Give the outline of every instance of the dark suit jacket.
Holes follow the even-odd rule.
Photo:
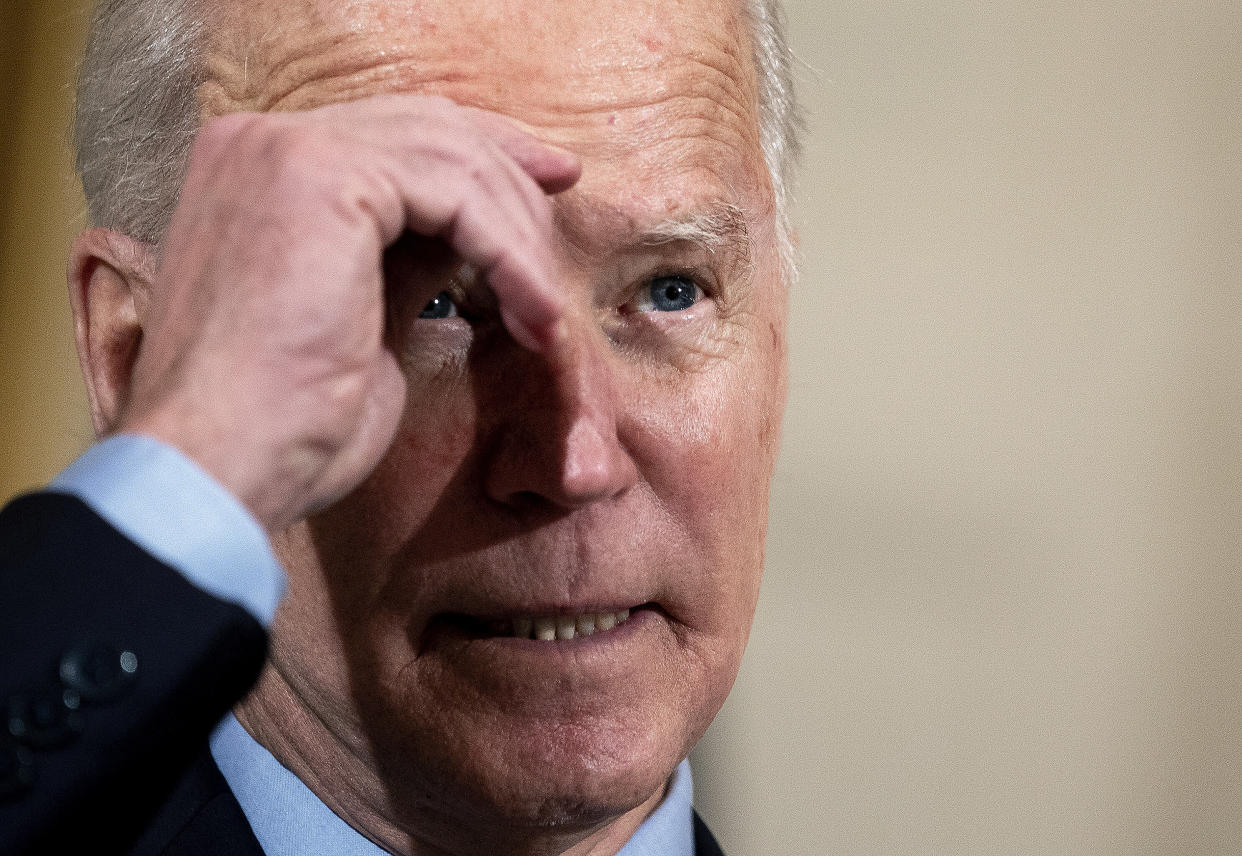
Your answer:
[[[18,499],[0,513],[0,691],[7,728],[0,729],[0,854],[91,852],[173,856],[261,856],[261,850],[225,780],[204,747],[212,726],[254,683],[266,655],[266,632],[245,610],[208,595],[128,541],[77,499],[45,492]],[[720,856],[720,849],[696,813],[695,834],[698,856]]]
[[[212,726],[255,681],[266,654],[266,633],[245,610],[211,597],[125,539],[77,499],[45,492],[19,499],[0,512],[0,698],[7,728],[0,732],[0,853],[71,853],[84,844],[87,852],[120,853],[138,834],[203,746]]]

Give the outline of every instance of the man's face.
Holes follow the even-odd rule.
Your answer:
[[[277,539],[291,585],[273,632],[273,674],[346,750],[376,769],[396,801],[453,814],[488,812],[516,823],[609,817],[651,798],[707,727],[733,683],[755,606],[784,384],[785,293],[775,248],[772,194],[758,144],[755,78],[748,35],[733,2],[640,0],[340,3],[267,1],[241,6],[215,27],[210,79],[200,92],[205,111],[296,110],[386,92],[433,94],[507,115],[537,136],[580,155],[583,179],[555,200],[561,285],[569,299],[573,368],[559,373],[512,341],[496,318],[486,290],[427,242],[389,255],[390,339],[408,379],[408,406],[396,439],[380,466],[353,494]],[[629,620],[611,630],[560,642],[515,637],[540,619],[571,620],[630,610]],[[441,277],[456,309],[436,319],[400,298],[411,277]]]

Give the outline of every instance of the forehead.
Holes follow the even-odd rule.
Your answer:
[[[636,97],[669,73],[709,80],[736,98],[754,94],[748,40],[738,0],[580,0],[485,0],[476,3],[453,0],[227,0],[215,5],[210,28],[214,59],[246,62],[247,77],[227,81],[237,90],[258,99],[292,100],[292,104],[269,103],[263,106],[304,107],[311,96],[298,90],[328,73],[396,71],[396,80],[407,83],[489,81],[498,104],[543,82],[558,84],[566,95],[581,87],[582,107],[612,96]],[[350,82],[364,88],[366,74]],[[233,73],[221,66],[213,71]]]
[[[204,115],[244,110],[300,110],[385,92],[410,92],[445,95],[456,101],[511,115],[549,141],[576,149],[599,179],[698,170],[721,185],[744,186],[762,174],[759,152],[755,69],[740,0],[486,0],[480,3],[457,0],[224,0],[209,28],[208,78],[200,93]]]

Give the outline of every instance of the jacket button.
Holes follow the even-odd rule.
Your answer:
[[[35,748],[44,749],[61,746],[73,739],[82,731],[82,716],[74,709],[78,701],[71,691],[49,686],[13,695],[8,701],[7,730],[11,736],[22,743]]]
[[[138,657],[131,651],[118,649],[111,646],[95,644],[85,644],[70,650],[61,658],[58,675],[65,686],[79,694],[84,702],[99,702],[112,700],[124,693],[134,682],[138,669]]]
[[[29,790],[35,778],[34,766],[29,751],[10,740],[0,736],[0,802],[14,799]]]

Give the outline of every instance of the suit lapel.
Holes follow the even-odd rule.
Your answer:
[[[694,810],[693,815],[695,850],[696,856],[724,856],[720,846],[700,815]]]
[[[240,807],[206,747],[202,751],[157,812],[129,856],[264,856]]]

